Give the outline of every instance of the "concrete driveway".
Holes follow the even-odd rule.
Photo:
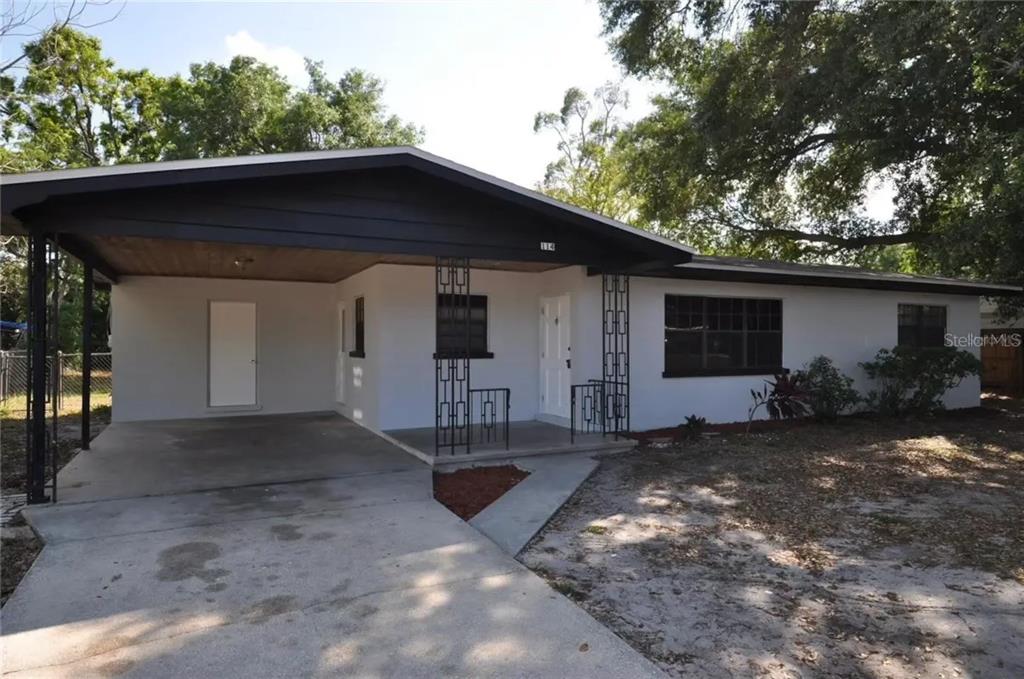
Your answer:
[[[16,677],[141,677],[452,676],[621,677],[658,676],[658,671],[630,647],[431,498],[430,470],[396,449],[384,450],[401,469],[381,469],[378,458],[356,465],[363,450],[350,450],[343,438],[335,442],[335,455],[351,457],[334,477],[269,484],[262,465],[253,484],[235,469],[225,470],[222,480],[237,477],[235,484],[184,493],[173,480],[170,492],[142,497],[114,497],[33,509],[28,518],[48,542],[34,566],[3,610],[3,671]],[[112,474],[117,459],[85,454],[76,461],[80,490],[118,486],[89,464],[95,458]]]
[[[65,503],[185,492],[254,484],[313,480],[377,472],[418,468],[422,465],[408,454],[355,423],[333,413],[198,419],[157,422],[112,423],[93,441],[91,450],[77,457],[59,473],[59,499]]]

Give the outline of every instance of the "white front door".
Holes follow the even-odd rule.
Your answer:
[[[346,363],[346,350],[347,344],[346,321],[346,308],[343,303],[339,303],[338,308],[338,319],[336,365],[336,401],[339,403],[345,403]]]
[[[570,334],[570,298],[568,295],[540,299],[540,413],[568,418],[570,414],[571,358]]]
[[[256,304],[249,302],[231,302],[211,301],[209,308],[209,405],[214,407],[225,406],[255,406],[257,402],[256,381],[257,357],[256,326]]]

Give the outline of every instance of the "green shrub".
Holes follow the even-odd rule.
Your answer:
[[[857,405],[861,400],[860,396],[852,386],[854,380],[837,369],[827,356],[817,356],[804,367],[798,374],[802,376],[802,382],[807,393],[806,401],[808,406],[816,419],[827,421],[835,420],[839,415]]]
[[[955,387],[967,376],[981,374],[981,361],[971,353],[951,347],[933,347],[925,348],[898,346],[891,350],[883,349],[879,351],[874,360],[860,364],[870,378],[877,382],[877,388],[868,393],[867,401],[870,408],[881,414],[890,415],[923,414],[943,409],[942,397],[946,392]]]

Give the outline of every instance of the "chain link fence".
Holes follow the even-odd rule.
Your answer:
[[[0,403],[8,409],[24,403],[28,381],[28,358],[25,352],[0,351]],[[80,408],[82,391],[82,353],[69,354],[59,353],[56,358],[58,371],[58,387],[59,408]],[[112,389],[112,354],[108,353],[93,353],[91,392],[93,405],[110,404]],[[51,356],[46,360],[47,384],[50,383],[55,358]]]

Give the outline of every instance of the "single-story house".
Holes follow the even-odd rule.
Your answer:
[[[1,181],[6,230],[19,229],[78,257],[112,288],[113,418],[115,422],[332,410],[428,456],[463,453],[478,444],[509,439],[509,422],[543,422],[569,432],[612,433],[676,425],[691,413],[719,423],[746,419],[752,390],[775,372],[799,368],[819,354],[827,355],[864,390],[868,387],[857,364],[898,343],[941,344],[944,336],[980,333],[979,297],[1021,292],[1019,287],[852,269],[702,256],[693,249],[413,148],[399,147],[150,163],[9,175]],[[945,396],[949,408],[979,405],[979,380],[969,379]],[[45,275],[47,256],[36,253],[37,279]]]

